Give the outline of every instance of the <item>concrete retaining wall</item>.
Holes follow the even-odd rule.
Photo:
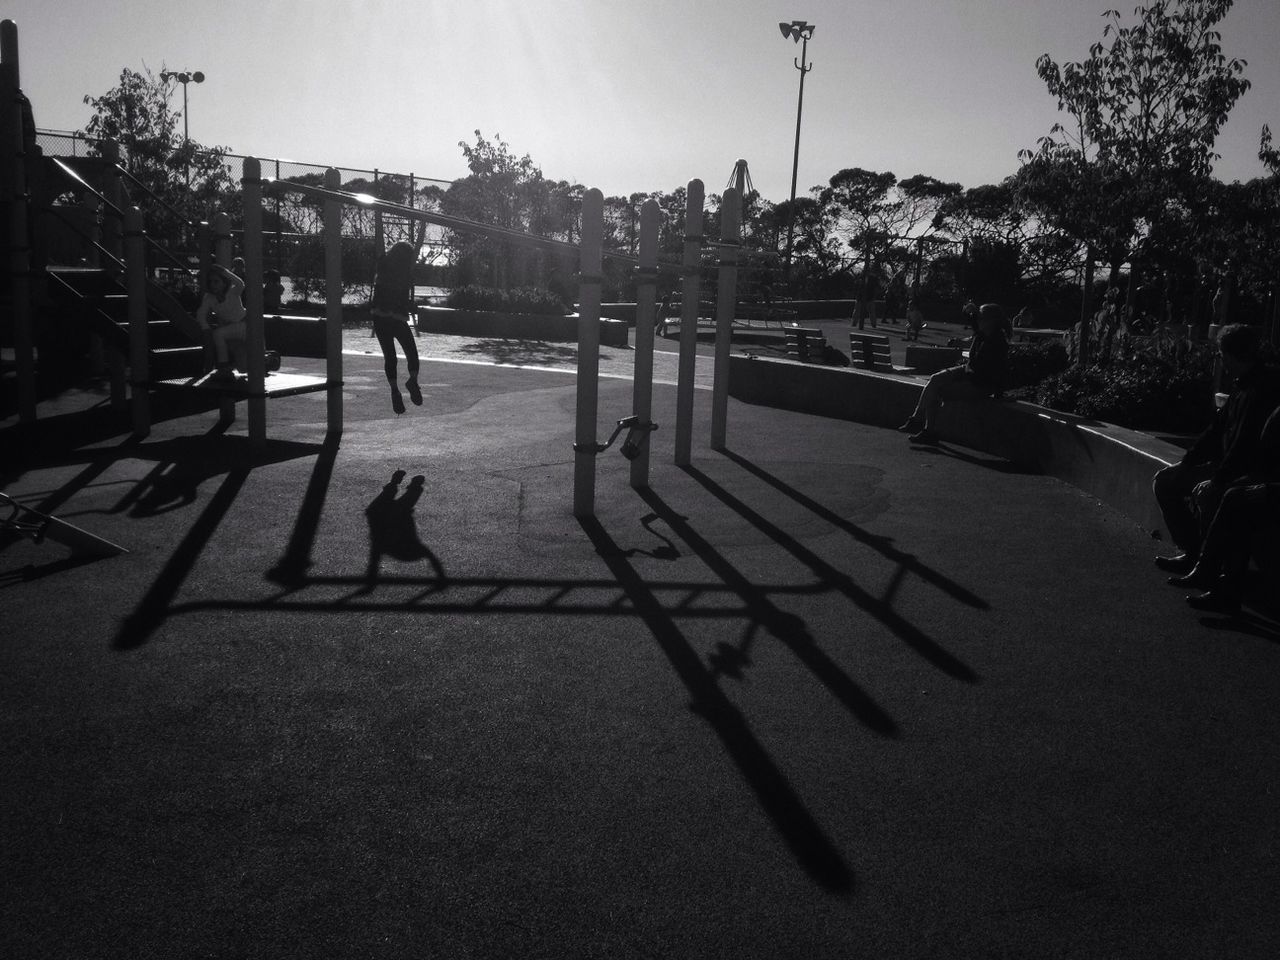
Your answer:
[[[988,400],[977,402],[954,402],[943,406],[937,430],[945,440],[1005,458],[1017,464],[1067,481],[1118,510],[1148,530],[1164,530],[1151,490],[1151,478],[1158,469],[1182,458],[1182,449],[1137,431],[1074,417],[1021,401]],[[743,401],[892,428],[901,424],[911,415],[924,384],[923,379],[847,368],[814,366],[765,357],[731,356],[729,395]]]

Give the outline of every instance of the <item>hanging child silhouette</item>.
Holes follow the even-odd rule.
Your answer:
[[[419,357],[415,341],[409,326],[412,274],[416,251],[412,244],[401,240],[391,246],[378,263],[370,309],[373,328],[384,358],[384,368],[391,392],[392,409],[402,415],[406,410],[398,382],[396,346],[397,341],[404,353],[408,376],[405,385],[413,404],[421,405],[423,401],[418,381]]]
[[[367,506],[365,511],[369,526],[370,549],[365,585],[360,592],[369,593],[377,582],[383,557],[409,562],[427,560],[432,567],[438,582],[446,581],[446,574],[438,558],[419,538],[414,515],[414,509],[423,492],[425,478],[421,475],[414,476],[399,497],[400,487],[405,475],[404,470],[397,470],[380,492]]]

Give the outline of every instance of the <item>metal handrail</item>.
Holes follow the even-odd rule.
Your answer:
[[[107,211],[123,221],[124,212],[104,195],[90,184],[73,169],[58,158],[49,158],[64,174],[80,185],[93,196],[99,200]],[[145,241],[155,250],[162,255],[174,266],[189,273],[192,269],[189,263],[185,262],[157,241],[154,237],[144,234]]]
[[[197,227],[197,222],[192,220],[180,210],[165,200],[122,165],[114,164],[115,169],[133,183],[139,187],[153,200],[162,206],[189,227],[193,229]]]

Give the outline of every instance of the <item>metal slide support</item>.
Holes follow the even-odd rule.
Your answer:
[[[721,239],[717,294],[716,331],[714,354],[711,437],[710,448],[721,452],[726,448],[729,371],[733,322],[735,318],[741,211],[740,195],[734,187],[725,189],[721,205]]]
[[[330,436],[335,436],[343,431],[342,287],[341,202],[331,198],[324,200],[323,225],[325,250],[326,306],[325,334],[327,398],[327,431]],[[337,169],[328,167],[324,179],[326,189],[335,190],[341,185],[341,175]]]
[[[704,186],[702,180],[695,179],[688,181],[683,256],[683,284],[678,366],[674,464],[685,467],[691,463],[692,428],[698,316],[700,307],[700,262],[703,237],[703,214]]]
[[[643,423],[650,423],[652,408],[656,286],[660,207],[655,199],[649,198],[642,204],[640,220],[639,265],[636,269],[637,279],[633,390],[633,413]],[[630,467],[630,485],[637,490],[649,487],[650,456],[650,443],[644,441]]]
[[[591,188],[585,192],[582,204],[580,258],[580,288],[579,305],[573,509],[576,518],[594,517],[595,470],[598,394],[603,216],[603,195],[599,189]]]
[[[130,401],[134,436],[140,438],[147,436],[150,431],[148,315],[147,299],[146,250],[143,215],[135,205],[125,211],[123,236],[125,259],[130,368]]]
[[[252,446],[261,447],[266,443],[265,342],[263,311],[263,285],[262,186],[260,161],[252,157],[244,159],[242,179],[243,213],[243,247],[245,266],[245,284],[246,328],[245,345],[249,395],[247,403],[248,434]]]

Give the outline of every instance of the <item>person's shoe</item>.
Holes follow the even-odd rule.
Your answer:
[[[1197,563],[1189,573],[1169,577],[1167,582],[1171,585],[1202,590],[1211,590],[1217,579],[1217,574],[1202,564]]]
[[[939,439],[936,434],[925,428],[913,434],[908,437],[909,442],[915,444],[933,444],[937,443]]]
[[[1201,611],[1233,615],[1239,612],[1241,604],[1239,596],[1229,590],[1225,589],[1220,585],[1198,596],[1192,595],[1186,597],[1186,602],[1194,609]]]
[[[406,387],[409,393],[410,399],[413,404],[417,406],[421,406],[423,402],[422,394],[418,383],[416,379],[411,378],[406,381]]]
[[[236,375],[234,369],[229,365],[219,365],[212,373],[209,378],[211,382],[230,382],[236,380]]]
[[[403,414],[406,410],[402,395],[397,387],[393,385],[391,387],[391,399],[393,411],[397,414]]]
[[[1174,557],[1156,556],[1155,563],[1158,568],[1166,572],[1181,575],[1190,573],[1196,564],[1198,557],[1187,553],[1183,553]]]
[[[920,422],[913,417],[909,419],[895,429],[900,432],[907,433],[914,433],[919,432],[921,426]]]

